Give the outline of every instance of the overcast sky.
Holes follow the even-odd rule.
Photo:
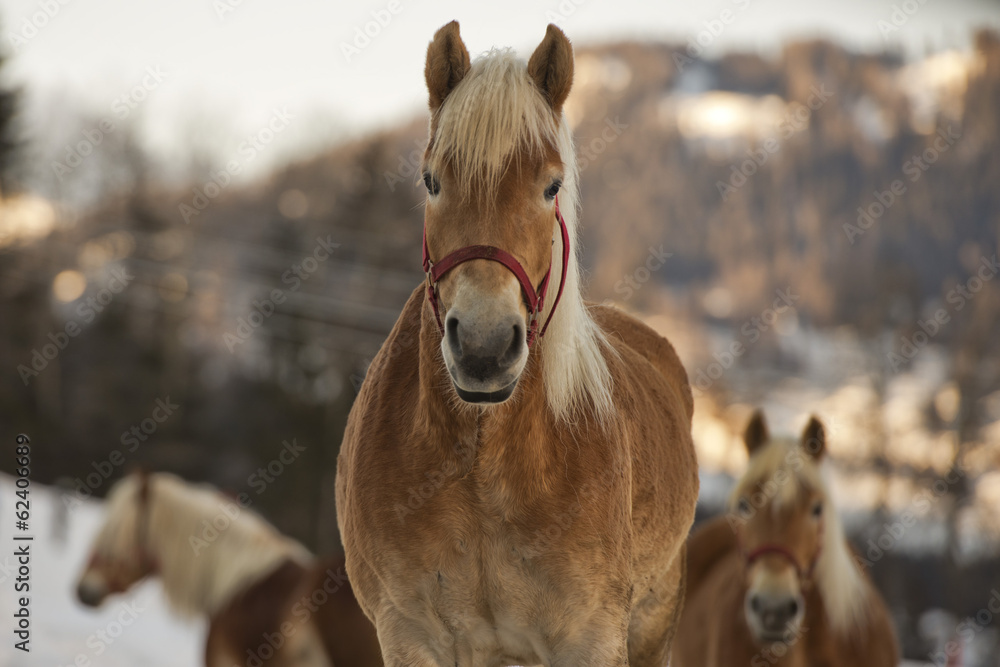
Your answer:
[[[426,102],[422,73],[426,45],[436,29],[451,19],[459,19],[465,41],[473,55],[495,45],[511,45],[526,55],[539,42],[549,21],[557,22],[578,45],[628,38],[686,41],[728,11],[731,22],[710,42],[709,54],[736,47],[771,52],[790,37],[827,36],[854,47],[871,50],[893,43],[916,55],[930,48],[967,46],[972,26],[1000,26],[1000,4],[995,0],[711,0],[700,2],[621,0],[506,0],[499,2],[408,0],[359,0],[351,3],[314,0],[0,0],[3,40],[9,59],[4,76],[22,85],[33,99],[48,99],[53,90],[98,114],[109,112],[118,98],[146,79],[149,67],[162,74],[140,105],[145,141],[157,150],[168,151],[182,143],[194,120],[205,117],[216,141],[223,145],[266,125],[276,108],[285,108],[298,119],[299,143],[310,141],[300,133],[307,127],[318,143],[345,132],[353,134],[392,124],[421,112]],[[368,44],[355,47],[356,31],[380,16],[383,24]],[[886,31],[893,18],[893,6],[916,8],[911,16],[897,13],[898,30]],[[40,14],[48,3],[65,2],[51,18]],[[345,55],[345,43],[359,49]]]

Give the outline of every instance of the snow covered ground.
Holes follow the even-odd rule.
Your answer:
[[[13,620],[16,596],[14,586],[17,575],[12,536],[14,488],[12,477],[0,474],[0,638],[0,665],[8,667],[190,667],[203,664],[205,622],[180,620],[169,611],[158,581],[147,581],[125,595],[112,597],[98,611],[84,607],[74,599],[75,581],[89,555],[90,543],[103,518],[100,501],[90,501],[69,511],[64,543],[57,536],[57,506],[62,502],[56,489],[32,483],[30,492],[31,516],[29,533],[35,538],[31,545],[30,601],[31,629],[30,654],[14,649]]]

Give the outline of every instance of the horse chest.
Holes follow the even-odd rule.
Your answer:
[[[421,569],[424,585],[414,589],[414,605],[443,620],[457,640],[468,643],[471,650],[499,651],[522,664],[543,660],[556,631],[550,624],[554,618],[562,628],[571,627],[576,617],[583,624],[619,602],[624,606],[626,595],[610,595],[603,584],[595,584],[591,573],[608,569],[607,553],[601,549],[601,541],[583,528],[594,520],[577,498],[545,497],[535,502],[513,503],[501,486],[486,484],[471,475],[444,480],[419,511],[406,531],[423,536],[418,550],[402,577]],[[574,552],[573,560],[566,557],[568,552]]]

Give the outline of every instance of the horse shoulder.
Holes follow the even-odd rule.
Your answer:
[[[698,524],[688,538],[687,543],[688,564],[687,579],[687,595],[692,596],[713,570],[727,555],[735,552],[737,548],[736,536],[725,515],[721,515]]]
[[[694,405],[692,393],[687,374],[673,346],[668,340],[634,317],[616,308],[599,305],[592,305],[590,311],[594,319],[611,342],[617,347],[623,344],[649,361],[664,378],[683,406],[688,419],[692,418]]]
[[[754,646],[745,625],[740,610],[744,593],[741,569],[735,554],[727,552],[728,556],[717,561],[716,566],[707,572],[696,590],[689,588],[675,638],[671,663],[681,667],[725,667],[729,665],[750,664],[746,656],[753,655]]]

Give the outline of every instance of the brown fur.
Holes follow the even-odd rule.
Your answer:
[[[206,648],[206,665],[249,664],[251,656],[256,656],[264,664],[280,666],[329,665],[336,667],[381,667],[382,661],[375,631],[358,606],[344,570],[343,557],[319,559],[307,568],[289,559],[263,579],[242,592],[210,619]],[[273,658],[268,657],[272,648],[279,649]]]
[[[372,365],[350,416],[338,462],[337,505],[349,573],[361,606],[377,627],[386,664],[395,667],[496,667],[514,665],[662,667],[666,662],[683,595],[684,537],[692,522],[698,483],[691,433],[692,398],[685,371],[669,343],[636,320],[616,310],[582,304],[574,262],[559,315],[566,319],[528,351],[513,394],[506,402],[475,406],[460,401],[442,357],[442,338],[423,286],[416,288]],[[464,94],[450,112],[447,102],[468,70],[456,23],[439,30],[428,52],[426,72],[432,116],[427,168],[440,183],[440,193],[428,198],[425,215],[428,247],[434,260],[464,246],[487,243],[514,254],[536,285],[560,252],[553,244],[554,206],[543,194],[555,181],[564,179],[566,216],[573,216],[575,173],[571,146],[556,137],[565,130],[559,110],[572,83],[572,50],[566,37],[553,25],[525,68],[502,52],[470,75],[498,82],[486,93],[500,105],[515,99],[527,115],[475,114],[476,99]],[[527,315],[518,285],[503,266],[477,259],[454,268],[437,283],[442,314],[470,284],[483,301]],[[470,141],[433,152],[442,113],[470,110],[471,114],[448,117]],[[561,400],[552,377],[592,379],[569,401]],[[613,394],[594,386],[594,362],[609,372]],[[554,363],[587,358],[587,366],[560,375]]]
[[[459,27],[457,21],[453,21],[437,31],[433,43],[429,46],[425,68],[425,77],[430,94],[429,104],[432,110],[440,106],[447,95],[464,76],[471,66],[469,54],[459,35]]]
[[[858,622],[836,629],[828,615],[828,601],[824,600],[823,587],[814,584],[815,571],[806,574],[800,590],[806,609],[800,627],[783,642],[761,645],[749,628],[745,603],[750,585],[750,572],[743,553],[763,543],[777,543],[787,547],[801,565],[807,565],[822,547],[822,520],[810,519],[810,507],[825,500],[816,490],[800,489],[793,495],[795,506],[772,506],[774,499],[759,507],[748,521],[739,510],[704,523],[688,538],[687,553],[690,566],[686,588],[686,603],[679,625],[679,635],[673,649],[673,662],[680,667],[800,667],[819,665],[826,667],[889,667],[899,663],[894,629],[882,599],[863,573],[858,594],[863,605]],[[804,432],[798,450],[812,461],[822,457],[827,439],[821,423],[812,417]],[[770,438],[762,413],[756,412],[745,433],[746,448],[753,455],[765,450]],[[768,555],[752,566],[778,572],[791,566],[782,558]],[[736,487],[758,492],[764,486],[744,478]],[[789,475],[786,484],[802,484],[801,480]],[[790,470],[805,463],[786,457],[792,464]]]
[[[388,665],[503,665],[535,658],[537,654],[517,654],[497,638],[490,648],[503,660],[472,661],[473,649],[465,635],[485,628],[489,636],[501,616],[535,628],[547,639],[552,665],[664,665],[682,597],[684,559],[679,540],[691,522],[698,483],[690,432],[691,398],[684,370],[669,344],[646,327],[616,310],[595,307],[596,320],[609,335],[622,359],[613,365],[622,420],[606,433],[588,417],[573,428],[558,427],[546,413],[537,368],[526,371],[518,400],[481,413],[454,409],[436,350],[440,337],[421,288],[416,290],[374,363],[352,411],[338,466],[338,507],[350,574],[362,606],[378,627]],[[418,339],[420,355],[393,352],[411,346]]]

